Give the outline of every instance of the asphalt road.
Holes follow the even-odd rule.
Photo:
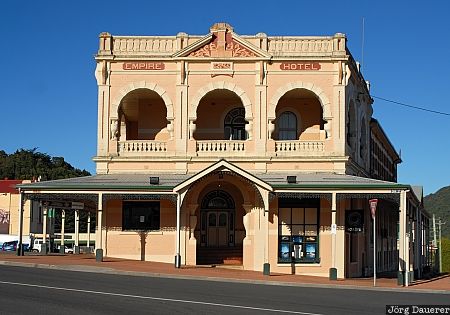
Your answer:
[[[116,275],[56,270],[22,267],[0,266],[0,314],[122,314],[271,314],[281,313],[290,314],[385,314],[385,304],[403,305],[408,304],[450,304],[449,294],[359,290],[352,289],[301,287],[196,280],[174,279],[166,278]]]

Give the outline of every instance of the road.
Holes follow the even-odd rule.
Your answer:
[[[7,314],[130,314],[303,314],[385,314],[385,304],[403,305],[408,304],[449,304],[449,294],[360,290],[350,289],[285,286],[197,280],[174,279],[157,277],[130,276],[21,267],[0,266],[0,314]]]

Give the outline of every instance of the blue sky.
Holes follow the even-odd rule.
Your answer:
[[[55,1],[23,1],[3,0],[0,4],[0,30],[1,34],[0,57],[0,85],[1,99],[0,148],[10,154],[20,148],[35,148],[54,156],[62,156],[74,166],[95,173],[95,167],[92,158],[96,152],[97,91],[94,75],[95,63],[93,57],[98,48],[98,34],[106,30],[114,35],[174,35],[180,32],[195,34],[206,34],[213,23],[223,21],[230,23],[238,34],[248,35],[264,32],[270,35],[332,35],[339,32],[347,34],[349,47],[355,59],[364,62],[362,70],[366,80],[371,81],[371,95],[449,113],[450,69],[450,1],[299,1]],[[450,183],[450,117],[410,109],[375,99],[373,116],[378,119],[397,150],[401,150],[403,162],[399,168],[399,182],[423,185],[427,195]],[[362,18],[365,22],[364,58],[362,58]]]

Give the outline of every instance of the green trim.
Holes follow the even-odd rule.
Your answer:
[[[396,184],[277,184],[272,186],[273,188],[278,189],[286,188],[291,189],[301,189],[320,188],[335,189],[339,189],[350,188],[359,190],[368,189],[398,189],[402,190],[406,189],[410,189],[410,185]]]
[[[131,190],[129,189],[138,190],[161,190],[168,191],[172,192],[174,186],[166,186],[154,185],[139,186],[135,185],[131,186],[121,185],[93,185],[79,184],[63,185],[65,186],[31,185],[26,184],[24,185],[17,185],[17,187],[23,190],[64,190],[62,191],[71,190],[103,190],[101,191],[110,190]]]

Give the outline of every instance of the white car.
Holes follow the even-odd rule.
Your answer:
[[[73,254],[73,248],[69,248],[68,246],[64,245],[64,253],[69,254]],[[58,252],[60,252],[60,244],[58,247]]]

